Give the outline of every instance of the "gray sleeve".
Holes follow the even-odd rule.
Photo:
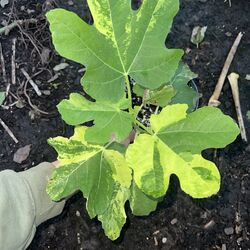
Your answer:
[[[46,187],[49,176],[54,166],[49,163],[42,163],[36,167],[20,173],[16,173],[13,171],[7,170],[0,172],[0,249],[9,250],[22,250],[27,248],[34,236],[37,226],[43,222],[61,213],[65,203],[64,201],[58,203],[51,201],[46,192]]]

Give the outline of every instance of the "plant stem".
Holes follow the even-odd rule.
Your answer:
[[[130,113],[132,110],[132,105],[133,107],[132,98],[131,88],[130,85],[129,76],[127,76],[129,75],[125,76],[127,91],[128,95],[128,98],[130,102],[131,107],[129,109]]]
[[[153,134],[151,130],[147,127],[137,120],[135,120],[135,123],[140,127],[144,129],[148,134],[152,135]]]
[[[132,94],[130,84],[129,77],[128,75],[125,77],[127,90],[128,98],[129,100],[131,105],[129,109],[129,113],[132,113],[133,111],[133,107],[132,109],[133,104],[132,99]],[[135,120],[135,124],[136,124],[143,129],[149,134],[153,134],[151,130],[144,125],[136,119]],[[143,104],[142,104],[140,109],[142,108]]]

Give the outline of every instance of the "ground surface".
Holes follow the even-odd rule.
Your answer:
[[[219,167],[222,177],[222,185],[219,194],[209,199],[201,200],[193,200],[179,190],[178,183],[173,177],[170,190],[158,210],[145,219],[132,216],[128,210],[128,221],[120,239],[113,243],[105,237],[100,225],[97,221],[89,219],[85,209],[85,202],[81,195],[76,195],[69,200],[62,214],[40,226],[29,250],[57,249],[61,250],[80,249],[94,250],[99,249],[171,249],[175,250],[190,249],[231,249],[250,249],[250,146],[243,143],[239,137],[236,142],[222,150],[205,152],[206,157],[215,161]],[[47,83],[55,74],[52,67],[65,61],[55,54],[52,47],[47,27],[43,15],[52,5],[44,3],[46,1],[18,0],[4,8],[0,8],[0,23],[11,22],[15,19],[37,18],[37,24],[24,25],[22,31],[18,28],[11,31],[9,35],[0,37],[3,49],[8,76],[10,80],[10,61],[12,53],[11,46],[13,38],[17,38],[16,64],[20,68],[25,68],[36,82],[41,90],[49,90],[48,94],[38,98],[32,88],[28,85],[26,92],[33,104],[50,115],[36,115],[32,120],[29,112],[35,110],[28,103],[25,93],[25,78],[17,68],[17,84],[10,89],[11,93],[7,99],[6,106],[14,102],[18,96],[23,103],[24,108],[18,108],[14,106],[8,110],[0,109],[0,116],[18,138],[19,142],[17,146],[0,126],[0,170],[11,169],[18,171],[28,168],[42,161],[51,161],[56,159],[56,154],[46,143],[47,138],[60,135],[68,136],[72,133],[72,129],[64,124],[57,113],[55,105],[62,99],[68,96],[70,92],[80,90],[79,80],[82,73],[77,72],[83,67],[70,62],[70,66],[61,72],[59,77],[52,83]],[[200,76],[199,88],[203,95],[201,105],[206,105],[215,85],[228,52],[239,30],[245,34],[234,61],[231,70],[239,73],[241,77],[240,86],[241,99],[244,117],[250,108],[250,81],[244,80],[246,74],[250,74],[250,28],[249,24],[250,2],[246,0],[232,0],[232,8],[223,0],[181,0],[181,11],[175,19],[172,31],[167,40],[167,47],[183,48],[186,52],[183,60]],[[205,40],[198,49],[189,42],[192,29],[195,25],[208,26]],[[56,0],[58,6],[76,11],[88,21],[90,16],[85,5],[76,0],[67,2]],[[223,91],[221,108],[226,113],[236,118],[230,89],[227,82]],[[31,154],[23,164],[14,164],[13,155],[18,148],[32,143]],[[7,84],[0,78],[0,90],[5,90]],[[246,119],[247,131],[250,132],[250,124]],[[49,57],[46,56],[46,49],[50,50]],[[37,72],[41,73],[34,76]]]

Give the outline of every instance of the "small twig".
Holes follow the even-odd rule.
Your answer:
[[[9,96],[10,88],[10,84],[9,82],[6,88],[5,96],[7,99],[8,94]]]
[[[22,68],[21,71],[26,78],[27,80],[31,85],[35,91],[38,96],[41,96],[42,94],[35,82],[34,82],[26,71]]]
[[[238,47],[243,36],[244,35],[240,32],[237,37],[228,55],[225,63],[215,89],[213,94],[210,99],[208,105],[210,106],[214,106],[216,107],[220,105],[219,99],[224,83],[228,73],[230,67],[233,60]]]
[[[232,89],[233,97],[237,114],[240,130],[243,141],[248,142],[243,118],[241,108],[239,91],[238,82],[239,75],[235,73],[231,73],[228,77],[228,79],[230,83]]]
[[[29,104],[33,110],[34,110],[38,113],[44,114],[45,115],[49,115],[49,113],[44,111],[40,110],[37,106],[33,105],[28,94],[27,93],[27,87],[28,79],[25,83],[24,88],[24,95],[25,95],[27,99]]]
[[[12,132],[9,128],[0,117],[0,123],[5,130],[13,140],[16,144],[17,143],[19,142]]]
[[[2,69],[3,77],[4,82],[7,83],[7,76],[6,71],[5,62],[3,54],[2,46],[0,42],[0,59],[2,68],[1,66]]]
[[[39,55],[41,59],[42,62],[43,60],[43,58],[40,51],[32,37],[26,32],[22,29],[21,25],[17,24],[18,28],[19,26],[20,31],[22,34],[23,35],[27,37],[32,44]]]
[[[12,84],[15,85],[16,83],[16,64],[15,60],[16,56],[16,38],[13,39],[12,50],[12,59],[11,63],[12,67]]]
[[[0,35],[3,34],[8,35],[11,30],[20,25],[32,23],[37,23],[37,19],[31,18],[32,19],[21,20],[17,20],[10,24],[1,28],[0,29]]]

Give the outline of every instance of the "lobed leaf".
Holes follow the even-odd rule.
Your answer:
[[[119,237],[120,231],[126,220],[126,216],[124,208],[124,204],[129,197],[128,195],[132,177],[131,172],[125,160],[124,156],[120,152],[116,151],[111,148],[87,143],[84,138],[88,129],[84,127],[76,127],[74,136],[69,139],[61,137],[57,137],[49,140],[49,144],[53,146],[57,150],[59,157],[60,167],[55,169],[47,187],[47,191],[51,198],[57,201],[68,196],[78,190],[82,191],[83,195],[87,200],[87,210],[91,218],[98,216],[98,218],[102,223],[106,234],[113,240]]]
[[[107,102],[91,102],[87,100],[79,94],[74,93],[70,95],[69,100],[64,100],[58,105],[58,109],[64,121],[71,125],[79,125],[85,122],[94,120],[95,125],[88,129],[85,134],[85,139],[89,142],[98,143],[102,144],[114,139],[120,142],[125,139],[132,129],[132,123],[134,119],[129,113],[122,110],[129,108],[129,101],[125,98],[116,104]]]
[[[239,129],[230,117],[226,116],[217,108],[206,107],[202,108],[197,111],[190,114],[185,113],[189,106],[182,104],[168,106],[158,115],[151,116],[151,126],[154,132],[152,135],[142,134],[136,138],[134,144],[129,147],[126,154],[126,159],[134,173],[134,180],[139,189],[144,193],[154,198],[159,198],[165,195],[169,185],[170,176],[173,174],[177,175],[180,181],[180,185],[183,191],[195,198],[203,198],[208,197],[218,192],[220,185],[220,174],[214,163],[203,158],[200,154],[202,150],[212,147],[217,148],[223,147],[232,142],[239,133]]]
[[[59,54],[69,59],[85,65],[87,70],[82,80],[85,89],[88,94],[94,98],[100,100],[110,100],[116,102],[122,98],[125,88],[125,78],[130,76],[140,85],[150,89],[155,89],[159,87],[164,83],[170,81],[175,73],[184,51],[177,49],[167,49],[165,46],[165,38],[171,27],[173,18],[176,14],[179,8],[179,1],[173,0],[144,0],[139,10],[135,11],[131,9],[131,0],[93,0],[88,2],[89,7],[93,17],[94,25],[89,25],[82,20],[74,13],[61,9],[52,10],[46,14],[50,23],[50,27],[55,47]]]

